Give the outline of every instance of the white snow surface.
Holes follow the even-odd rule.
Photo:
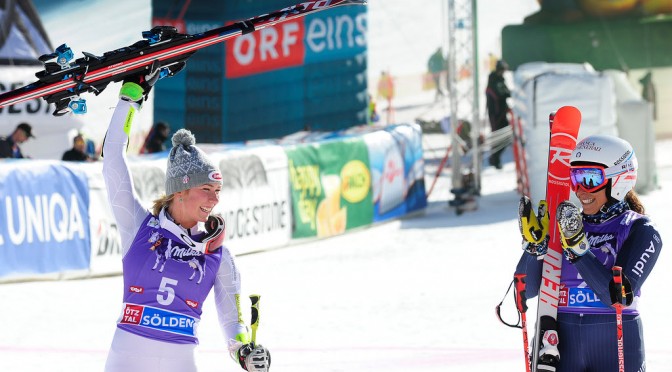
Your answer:
[[[502,300],[522,251],[516,218],[519,195],[515,191],[515,166],[509,161],[501,171],[485,168],[479,210],[457,216],[447,203],[450,199],[450,168],[443,169],[429,198],[429,205],[422,213],[323,240],[314,240],[236,258],[242,276],[244,297],[242,302],[245,318],[249,323],[249,294],[261,294],[258,340],[272,352],[272,372],[449,371],[524,371],[522,332],[499,323],[494,308]],[[121,276],[94,279],[0,284],[0,372],[102,371],[121,307],[123,281]],[[642,292],[641,308],[649,372],[672,371],[672,344],[669,340],[669,282],[672,278],[672,266],[666,246],[672,227],[665,214],[672,210],[672,140],[660,140],[656,145],[659,189],[642,196],[648,213],[657,224],[665,245],[662,253]],[[377,51],[369,60],[372,74],[389,67],[396,73],[422,73],[427,57],[441,41],[438,23],[411,41],[399,38],[371,12],[371,27],[382,31],[371,35],[371,48]],[[200,371],[242,371],[229,357],[224,338],[220,331],[212,298],[207,298],[199,330],[200,342],[196,355]],[[408,102],[398,102],[398,121],[420,117],[429,118],[444,117],[448,107],[427,108],[433,97],[431,92]],[[425,135],[426,190],[431,186],[449,139],[441,135]],[[505,15],[509,21],[530,13],[519,11],[536,7],[532,0],[516,0],[516,6],[479,7],[479,13]],[[409,10],[398,0],[370,2],[370,7],[383,9],[387,15]],[[509,322],[517,320],[512,293],[507,294],[502,311]],[[484,30],[481,48],[497,53],[497,40]],[[528,301],[528,333],[533,336],[536,298]],[[441,1],[427,0],[424,7],[440,15]],[[490,23],[487,14],[480,17],[481,25],[491,24],[497,33],[503,24]],[[509,147],[503,159],[512,159]]]
[[[272,352],[272,372],[327,371],[520,371],[524,370],[522,331],[502,325],[496,318],[495,306],[502,300],[521,252],[516,216],[519,197],[516,192],[514,164],[508,161],[501,172],[489,167],[483,171],[483,187],[478,210],[458,216],[446,204],[453,197],[449,192],[450,170],[445,168],[429,198],[429,207],[417,215],[349,232],[344,235],[323,240],[314,240],[237,258],[243,281],[243,305],[245,318],[249,322],[249,293],[261,294],[258,340]],[[102,371],[121,306],[122,276],[96,279],[1,284],[0,371]],[[642,291],[641,311],[643,319],[648,371],[672,371],[672,344],[669,340],[669,285],[672,269],[667,246]],[[666,215],[672,208],[669,191],[672,186],[672,140],[662,140],[656,146],[660,188],[642,197],[648,213],[657,224],[666,246],[672,233],[672,225]],[[237,371],[241,370],[227,355],[225,341],[219,330],[213,301],[210,297],[204,305],[204,313],[199,330],[201,343],[197,349],[199,371]],[[443,151],[426,151],[427,190],[433,180]],[[514,297],[509,293],[503,306],[505,319],[516,322]],[[446,140],[443,135],[427,135],[424,139],[426,147],[440,147]],[[528,301],[528,333],[533,334],[536,298]]]

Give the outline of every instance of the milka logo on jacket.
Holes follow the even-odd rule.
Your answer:
[[[196,284],[200,284],[204,276],[205,272],[206,259],[203,253],[188,247],[184,247],[177,245],[173,245],[173,239],[168,239],[167,244],[164,244],[164,237],[157,231],[153,231],[147,242],[152,243],[149,249],[154,251],[157,257],[152,270],[155,270],[160,264],[159,273],[163,272],[167,261],[172,260],[176,262],[189,265],[194,271],[188,280],[193,280],[198,272],[199,278]]]
[[[605,234],[601,235],[594,235],[587,237],[592,250],[596,257],[601,263],[607,267],[611,267],[614,263],[616,258],[617,253],[614,247],[616,238],[613,234]]]
[[[592,247],[596,247],[597,245],[616,238],[612,235],[610,234],[606,234],[604,235],[592,236],[588,237],[588,240],[591,246]]]

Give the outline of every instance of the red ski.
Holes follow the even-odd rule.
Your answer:
[[[533,350],[532,367],[533,371],[555,371],[558,363],[557,355],[546,354],[541,351],[542,343],[557,346],[557,310],[560,297],[560,279],[563,256],[561,242],[555,214],[558,204],[570,198],[570,168],[569,159],[576,144],[581,121],[581,112],[573,106],[562,106],[555,114],[550,116],[550,134],[546,198],[549,212],[549,235],[548,250],[544,258],[541,282],[539,292],[538,309]]]

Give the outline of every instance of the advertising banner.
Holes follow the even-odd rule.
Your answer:
[[[153,88],[154,99],[154,120],[169,122],[172,128],[188,128],[199,138],[208,138],[208,142],[215,143],[277,138],[305,129],[331,131],[365,123],[368,104],[366,75],[367,61],[367,7],[353,5],[327,10],[259,29],[200,50],[191,57],[184,72],[164,81]],[[152,0],[152,25],[175,25],[180,32],[190,33],[201,32],[296,4],[289,1],[273,0],[252,2],[248,0],[218,0],[207,2],[186,2],[180,6],[164,1]]]
[[[286,245],[291,237],[291,218],[289,186],[286,154],[280,146],[266,146],[211,154],[222,172],[223,184],[216,212],[223,214],[226,224],[226,238],[224,244],[235,254]]]
[[[313,144],[300,145],[286,149],[289,162],[289,174],[294,222],[293,238],[324,237],[341,234],[348,229],[370,224],[373,219],[371,184],[371,175],[369,171],[369,157],[366,145],[360,138],[351,138],[340,141],[332,141]]]
[[[381,221],[401,216],[413,211],[421,209],[427,206],[424,179],[424,164],[421,131],[420,127],[416,125],[399,125],[387,127],[383,130],[365,134],[363,138],[368,147],[373,184],[374,216],[373,221]]]
[[[361,7],[345,7],[337,11],[311,15],[294,20],[280,23],[249,34],[243,35],[225,44],[226,50],[226,78],[236,78],[286,68],[321,62],[348,59],[366,51],[366,14]]]
[[[86,175],[80,171],[55,162],[36,162],[29,160],[4,161],[0,169],[0,248],[0,277],[27,274],[44,274],[69,270],[88,269],[90,260],[90,239],[88,223],[89,219],[88,209],[89,195]]]

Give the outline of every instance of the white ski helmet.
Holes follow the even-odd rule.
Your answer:
[[[622,201],[627,193],[634,188],[636,182],[638,165],[636,156],[633,148],[628,142],[618,137],[598,134],[589,136],[580,141],[576,146],[572,153],[570,163],[574,165],[586,163],[589,164],[598,164],[604,166],[605,176],[609,181],[608,186],[610,189],[610,196],[617,200]]]

